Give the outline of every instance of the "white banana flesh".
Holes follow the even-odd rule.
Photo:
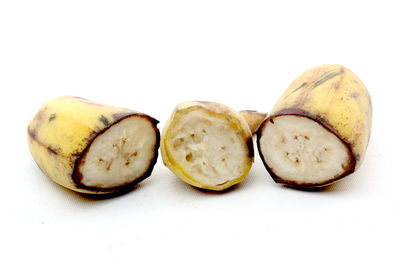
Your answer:
[[[225,118],[214,116],[210,116],[209,112],[203,109],[194,109],[181,116],[174,124],[169,133],[172,137],[166,141],[167,148],[171,156],[182,171],[195,180],[203,184],[210,186],[220,186],[246,174],[248,171],[249,161],[249,150],[247,140],[233,128],[230,122]]]
[[[272,172],[289,184],[301,185],[304,184],[319,184],[336,178],[343,174],[349,167],[351,160],[348,148],[345,145],[337,136],[318,123],[306,117],[292,115],[276,116],[263,128],[259,142],[260,151]]]
[[[144,174],[149,168],[154,156],[154,152],[156,148],[157,137],[152,124],[148,119],[138,116],[132,116],[121,121],[113,125],[106,131],[97,136],[92,143],[81,160],[78,171],[81,177],[81,183],[85,186],[89,187],[110,188],[130,183]]]

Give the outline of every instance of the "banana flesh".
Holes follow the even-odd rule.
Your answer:
[[[372,105],[369,93],[362,81],[350,70],[340,65],[322,65],[307,71],[295,80],[284,93],[273,108],[269,117],[262,123],[257,132],[257,142],[260,155],[268,171],[276,182],[301,187],[315,187],[327,185],[340,179],[357,170],[364,159],[371,131],[372,115]]]
[[[260,144],[264,159],[277,176],[282,177],[290,181],[295,181],[300,184],[314,184],[319,182],[321,177],[338,177],[344,170],[348,169],[351,161],[347,148],[335,135],[328,131],[321,125],[305,117],[289,116],[280,116],[273,119],[273,123],[269,123],[265,126],[261,135]]]
[[[106,105],[75,97],[67,97],[55,98],[43,105],[28,126],[28,144],[34,159],[42,171],[50,178],[57,183],[72,190],[83,193],[96,194],[112,193],[127,189],[150,175],[157,158],[157,151],[159,144],[159,132],[156,126],[158,121],[148,115],[127,109]]]

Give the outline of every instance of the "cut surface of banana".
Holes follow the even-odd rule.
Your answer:
[[[269,120],[262,129],[259,145],[260,152],[268,166],[273,172],[276,178],[284,180],[288,183],[293,183],[298,185],[307,184],[318,184],[326,182],[329,179],[335,179],[350,169],[351,157],[351,153],[348,148],[338,137],[318,123],[306,117],[291,115],[279,116]]]
[[[179,106],[170,118],[163,132],[161,144],[161,150],[164,163],[168,167],[179,177],[186,182],[197,187],[214,190],[222,190],[231,186],[243,180],[247,175],[251,167],[253,158],[253,147],[250,129],[240,114],[221,104],[206,102],[208,103],[195,102],[185,107]]]
[[[79,173],[80,183],[86,186],[91,187],[110,188],[127,184],[142,176],[148,170],[154,156],[157,137],[151,122],[142,117],[131,116],[113,125],[106,131],[95,138],[78,165],[77,173]]]

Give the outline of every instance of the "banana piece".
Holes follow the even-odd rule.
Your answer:
[[[246,121],[249,126],[252,133],[253,134],[254,134],[258,131],[257,130],[268,114],[252,110],[241,110],[240,113]]]
[[[260,155],[266,168],[274,180],[278,183],[282,183],[298,187],[313,187],[324,186],[336,181],[357,170],[363,161],[371,133],[372,113],[372,105],[370,96],[365,86],[359,78],[346,67],[339,65],[322,65],[309,70],[296,79],[283,94],[274,107],[269,116],[262,124],[257,131],[257,143]]]
[[[165,125],[162,133],[160,150],[164,164],[174,173],[185,182],[196,187],[211,190],[220,191],[226,189],[244,180],[251,168],[254,156],[253,144],[251,131],[245,120],[240,113],[225,105],[213,102],[193,101],[178,104]]]
[[[159,141],[159,131],[156,126],[158,121],[148,115],[127,109],[97,103],[82,98],[66,96],[53,99],[43,105],[28,126],[28,145],[34,159],[41,170],[55,182],[67,188],[81,193],[98,194],[112,193],[128,189],[133,185],[141,181],[150,175],[157,160]]]

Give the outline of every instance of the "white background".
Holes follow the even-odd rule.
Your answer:
[[[1,184],[0,257],[2,266],[30,265],[79,266],[85,265],[166,266],[226,266],[230,265],[257,266],[395,266],[399,266],[400,214],[399,136],[400,20],[398,1],[181,1],[13,1],[0,1],[0,77],[2,126],[1,131]],[[130,193],[112,199],[96,200],[67,190],[50,181],[38,169],[29,152],[26,141],[26,127],[30,119],[45,101],[61,95],[76,95],[96,101],[135,109],[149,114],[160,120],[160,130],[176,103],[188,100],[206,100],[222,102],[237,109],[255,109],[268,112],[293,79],[309,68],[326,63],[340,63],[352,69],[366,84],[371,94],[374,108],[373,131],[365,160],[359,171],[325,190],[314,192],[294,190],[274,183],[262,165],[257,153],[253,167],[247,179],[230,191],[223,193],[207,193],[186,185],[174,176],[159,160],[151,176]]]

